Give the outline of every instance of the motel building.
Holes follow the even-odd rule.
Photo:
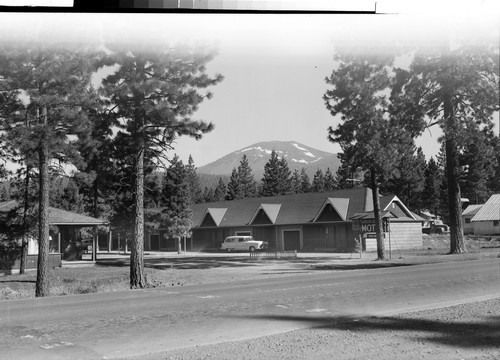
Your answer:
[[[372,193],[371,188],[357,188],[318,193],[294,194],[282,196],[255,198],[199,204],[193,205],[191,237],[186,241],[185,249],[192,251],[217,251],[226,237],[234,235],[250,235],[259,240],[268,241],[270,249],[281,251],[324,252],[352,252],[355,248],[355,238],[360,240],[364,251],[376,250],[375,223],[374,219]],[[420,248],[422,244],[421,220],[414,215],[396,195],[380,196],[381,208],[386,248],[399,249]],[[174,250],[175,242],[171,241],[159,230],[146,235],[145,248],[149,250]]]

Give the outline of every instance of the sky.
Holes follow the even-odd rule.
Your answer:
[[[214,123],[215,129],[198,141],[188,138],[180,138],[174,145],[175,151],[185,162],[191,154],[197,167],[205,165],[231,152],[261,141],[295,141],[320,150],[336,153],[341,148],[327,140],[329,126],[338,126],[340,117],[332,117],[326,108],[322,96],[329,87],[325,81],[335,67],[334,56],[336,47],[348,44],[360,49],[382,48],[394,43],[427,46],[441,40],[446,28],[475,34],[479,37],[499,33],[499,12],[486,14],[482,11],[475,14],[458,12],[450,17],[449,13],[424,14],[359,15],[311,14],[59,14],[38,13],[32,14],[0,14],[0,34],[42,41],[53,39],[72,42],[83,39],[90,41],[122,40],[160,46],[166,42],[210,43],[218,49],[218,54],[207,66],[208,74],[222,73],[224,80],[211,89],[213,98],[202,103],[194,118]],[[439,132],[437,127],[418,140],[428,158],[437,153]],[[391,3],[382,1],[380,6]]]

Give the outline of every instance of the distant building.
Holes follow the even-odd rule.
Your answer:
[[[464,211],[462,215],[464,220],[464,232],[476,235],[491,235],[500,234],[500,194],[494,194],[489,198],[485,204],[479,205],[469,205]]]
[[[60,264],[61,260],[79,260],[81,252],[83,239],[81,229],[88,228],[90,247],[85,247],[85,250],[90,252],[90,261],[95,261],[96,257],[97,233],[98,226],[104,225],[108,225],[106,221],[88,216],[60,209],[49,207],[50,242],[49,243],[49,267],[53,264]],[[8,223],[16,225],[20,228],[22,216],[20,207],[16,201],[0,202],[0,232],[5,233],[8,229]],[[36,264],[38,251],[38,240],[36,236],[32,235],[28,235],[27,239],[28,247],[28,256],[27,269],[36,268]],[[20,254],[15,256],[7,267],[10,269],[1,269],[15,271],[19,269]],[[20,238],[16,240],[20,243]]]
[[[362,238],[364,250],[376,250],[376,245],[371,188],[358,188],[319,193],[296,194],[272,197],[252,198],[194,205],[192,219],[192,235],[187,244],[188,250],[218,250],[225,237],[233,235],[251,235],[255,238],[269,242],[269,248],[280,250],[315,251],[348,252],[354,249],[354,238]],[[381,208],[384,219],[384,228],[386,247],[391,242],[392,249],[415,248],[422,246],[421,220],[417,219],[406,207],[396,195],[380,197]],[[152,250],[161,250],[160,234],[152,232],[146,240],[146,248]],[[160,248],[154,248],[158,244]]]
[[[462,212],[463,224],[464,234],[473,234],[474,230],[473,225],[471,221],[473,217],[474,217],[484,204],[473,204],[473,205],[466,206],[468,207]]]

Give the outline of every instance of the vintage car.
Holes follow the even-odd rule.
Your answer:
[[[232,251],[247,251],[252,252],[266,249],[268,247],[268,243],[264,241],[259,240],[255,240],[252,236],[229,236],[223,242],[220,249],[223,251],[231,252]]]

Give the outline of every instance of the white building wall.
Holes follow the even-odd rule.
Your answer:
[[[422,227],[420,222],[394,222],[390,221],[390,231],[391,247],[393,250],[400,249],[404,249],[419,248],[423,246],[422,233]],[[386,243],[388,242],[387,236],[386,238]],[[386,244],[386,249],[389,245]]]
[[[500,234],[500,223],[499,226],[494,226],[494,221],[474,221],[473,223],[472,221],[473,227],[473,231],[474,235],[487,235]]]

